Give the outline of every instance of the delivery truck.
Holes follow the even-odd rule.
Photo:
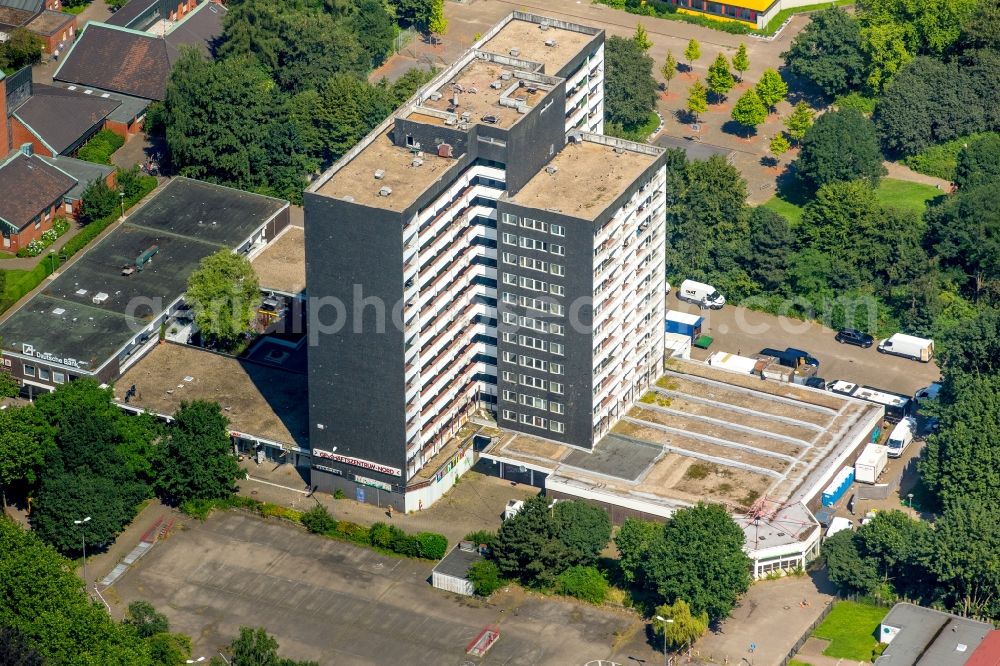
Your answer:
[[[934,345],[933,340],[921,338],[901,333],[897,333],[879,343],[877,350],[881,353],[896,355],[927,363],[932,360],[934,352]]]
[[[901,420],[894,428],[890,434],[887,443],[889,458],[899,458],[908,446],[913,440],[916,428],[916,424],[913,418],[908,417]]]
[[[868,444],[856,460],[855,465],[855,481],[862,483],[875,484],[877,480],[886,467],[888,460],[888,446],[873,444]]]
[[[700,308],[721,309],[727,300],[711,285],[691,280],[684,280],[681,285],[677,293],[678,299],[697,304]]]

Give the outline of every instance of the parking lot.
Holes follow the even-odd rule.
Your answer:
[[[642,623],[634,614],[512,591],[498,593],[489,604],[433,589],[429,583],[431,563],[390,557],[346,543],[310,535],[289,525],[232,512],[214,515],[204,522],[190,521],[147,554],[107,594],[119,616],[129,601],[147,599],[168,616],[172,630],[192,636],[195,657],[211,656],[232,640],[242,625],[263,626],[279,640],[282,656],[328,664],[582,664],[599,658],[624,663],[632,656],[652,664],[663,658],[647,644]],[[489,624],[499,624],[502,636],[483,660],[466,656],[465,647]]]
[[[912,396],[919,389],[941,378],[936,363],[922,363],[904,358],[880,354],[873,347],[866,349],[837,343],[834,338],[837,332],[814,322],[807,322],[727,305],[721,310],[699,310],[697,306],[677,300],[675,292],[667,297],[667,308],[675,310],[699,314],[705,318],[701,333],[715,338],[709,351],[693,350],[693,357],[703,360],[713,351],[727,351],[749,356],[767,347],[782,349],[794,347],[807,351],[821,362],[817,374],[829,381],[839,379]]]

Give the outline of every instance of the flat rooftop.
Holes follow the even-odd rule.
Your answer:
[[[723,503],[736,512],[746,512],[762,497],[779,504],[807,501],[814,487],[836,472],[835,458],[856,447],[882,415],[878,406],[795,385],[759,381],[692,361],[672,362],[666,374],[590,452],[516,433],[507,433],[484,454],[553,474],[553,479],[596,492],[636,499],[671,510],[703,501]]]
[[[512,202],[534,208],[555,210],[563,214],[592,221],[605,210],[647,169],[659,158],[659,151],[655,154],[626,149],[620,152],[610,145],[587,140],[567,143],[546,167],[533,176],[529,182],[510,198]]]
[[[304,374],[289,372],[279,368],[225,356],[183,345],[161,344],[128,370],[114,386],[115,399],[124,403],[124,394],[133,383],[136,387],[136,395],[129,401],[128,405],[163,415],[173,415],[183,401],[204,400],[218,402],[229,421],[230,429],[283,444],[308,448],[307,379]]]
[[[591,33],[557,27],[550,21],[545,22],[549,27],[543,31],[538,22],[513,18],[499,32],[480,46],[480,50],[544,64],[544,73],[554,76],[587,45],[600,31],[593,28]],[[545,45],[547,40],[554,40],[555,46]],[[510,51],[517,48],[518,55],[514,56]]]
[[[405,210],[432,184],[444,175],[446,171],[457,164],[456,158],[440,158],[434,152],[424,152],[421,166],[413,166],[414,154],[407,148],[394,145],[389,136],[390,128],[378,136],[352,159],[337,170],[316,192],[320,194],[398,212]],[[380,196],[380,189],[387,187],[392,191],[388,196]],[[384,173],[381,179],[375,178],[375,172],[380,170]]]
[[[77,361],[82,370],[94,371],[185,291],[188,277],[203,258],[222,249],[233,249],[278,212],[288,206],[287,202],[185,178],[174,178],[121,225],[64,270],[0,326],[3,349],[21,353],[27,344],[37,352]],[[122,268],[155,245],[157,251],[143,269],[128,276],[122,274]]]
[[[294,295],[303,292],[306,286],[305,267],[304,228],[290,225],[275,239],[270,242],[252,261],[262,288],[279,291]]]
[[[910,664],[917,666],[963,666],[977,647],[993,629],[993,624],[970,619],[904,602],[896,604],[882,621],[882,625],[896,628],[900,630],[876,662],[877,665]]]
[[[541,86],[517,77],[513,67],[478,58],[474,58],[451,77],[443,82],[435,89],[440,95],[440,99],[425,98],[420,105],[437,111],[461,114],[469,112],[469,123],[486,123],[502,128],[511,128],[524,115],[512,106],[501,106],[500,98],[507,97],[523,100],[529,110],[538,104],[548,94],[549,86]],[[483,120],[491,117],[491,121]],[[502,79],[506,74],[507,80]]]

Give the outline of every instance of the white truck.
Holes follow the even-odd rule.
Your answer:
[[[681,285],[677,293],[678,299],[690,302],[696,304],[701,308],[720,309],[725,305],[726,300],[724,296],[720,294],[716,288],[710,285],[692,280],[684,280]]]
[[[868,444],[856,460],[855,465],[855,481],[862,483],[875,484],[878,478],[886,467],[888,460],[888,446],[873,444]]]
[[[913,440],[916,427],[915,419],[908,417],[901,420],[894,428],[890,434],[887,443],[888,453],[888,457],[893,458],[899,458],[907,447]]]
[[[901,333],[897,333],[879,343],[877,350],[881,353],[896,355],[927,363],[932,360],[934,353],[934,340],[921,338]]]

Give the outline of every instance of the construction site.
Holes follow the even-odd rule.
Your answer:
[[[883,407],[824,391],[725,370],[697,361],[670,359],[664,375],[591,452],[516,433],[505,433],[482,452],[485,467],[502,477],[544,487],[550,497],[584,499],[606,506],[616,524],[631,516],[662,521],[678,509],[702,502],[721,503],[729,508],[746,533],[758,576],[776,568],[788,569],[803,564],[819,546],[819,526],[810,513],[819,509],[821,491],[844,465],[850,465],[883,420]]]

